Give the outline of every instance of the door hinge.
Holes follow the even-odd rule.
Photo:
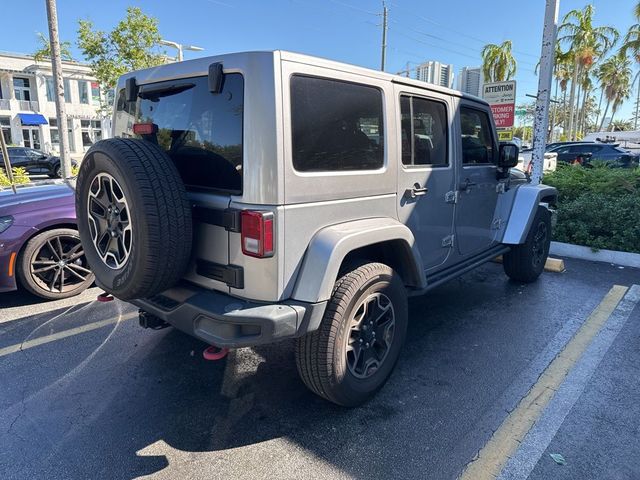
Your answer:
[[[442,239],[442,247],[452,247],[454,242],[454,235],[448,235]]]
[[[447,203],[451,203],[456,204],[458,201],[458,196],[459,192],[457,191],[448,191],[445,195],[445,202]]]

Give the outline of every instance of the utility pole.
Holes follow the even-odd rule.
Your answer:
[[[532,163],[532,183],[537,185],[541,182],[549,116],[550,97],[554,64],[554,59],[559,7],[559,0],[546,0],[545,16],[542,43],[539,79],[534,121]]]
[[[383,12],[382,35],[381,58],[381,71],[385,71],[386,51],[387,46],[386,41],[388,26],[388,11],[385,0],[383,0]]]
[[[56,0],[45,0],[47,9],[50,44],[52,68],[55,96],[55,101],[59,134],[60,151],[62,178],[66,179],[72,177],[71,168],[71,163],[68,140],[68,126],[65,105],[61,56],[58,32],[58,26]]]
[[[640,72],[638,72],[634,81],[632,84],[633,85],[637,80],[638,82],[637,90],[638,89],[637,97],[635,105],[634,126],[634,130],[638,129],[639,114],[640,100]]]

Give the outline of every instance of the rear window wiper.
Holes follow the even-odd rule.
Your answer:
[[[179,84],[174,84],[155,86],[141,86],[138,95],[140,98],[145,99],[158,98],[167,96],[182,92],[191,89],[196,85],[193,83],[177,83]]]

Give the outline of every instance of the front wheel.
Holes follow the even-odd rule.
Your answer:
[[[525,241],[523,244],[516,245],[507,253],[503,257],[503,265],[505,273],[512,279],[519,282],[530,283],[536,280],[543,271],[548,256],[551,239],[551,214],[547,208],[539,206]]]
[[[296,358],[299,374],[308,388],[320,396],[336,404],[351,407],[359,405],[373,396],[385,383],[393,370],[405,339],[407,326],[407,298],[403,282],[389,266],[379,263],[367,263],[345,274],[337,281],[320,326],[318,330],[298,339],[296,346]]]

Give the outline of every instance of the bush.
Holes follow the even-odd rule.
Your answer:
[[[25,169],[20,167],[13,167],[12,169],[14,184],[23,184],[31,182]],[[0,186],[5,187],[11,186],[11,182],[10,182],[5,170],[0,167]]]
[[[589,169],[559,165],[558,171],[545,175],[544,183],[555,187],[559,190],[558,220],[553,236],[558,241],[589,246],[595,249],[608,249],[640,253],[640,169],[613,169],[606,167],[596,167]]]

